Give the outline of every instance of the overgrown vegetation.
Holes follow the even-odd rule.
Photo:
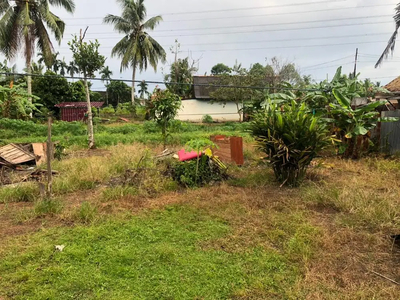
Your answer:
[[[280,106],[270,102],[264,112],[255,115],[251,128],[252,133],[256,140],[258,146],[268,157],[269,163],[273,169],[277,180],[283,184],[287,184],[291,186],[298,186],[305,176],[307,168],[320,151],[326,147],[332,139],[328,135],[329,131],[326,124],[319,118],[311,114],[304,103],[299,106],[294,100],[292,103]]]

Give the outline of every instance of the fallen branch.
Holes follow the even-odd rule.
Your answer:
[[[400,285],[400,283],[395,281],[395,280],[389,278],[381,274],[374,271],[369,271],[372,273],[385,279],[397,285]]]

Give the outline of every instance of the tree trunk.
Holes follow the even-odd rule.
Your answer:
[[[239,122],[243,121],[242,120],[242,115],[240,111],[239,104],[240,103],[236,102],[237,111],[239,115]]]
[[[32,79],[30,75],[27,76],[27,91],[28,95],[32,95]],[[26,63],[26,67],[27,71],[28,74],[31,74],[31,61],[29,58]],[[32,103],[32,99],[33,98],[29,97],[28,98],[29,103]],[[31,111],[30,115],[31,119],[33,117],[33,113]]]
[[[94,133],[93,126],[93,117],[91,108],[90,97],[90,93],[87,80],[86,75],[84,75],[84,80],[86,95],[87,104],[88,122],[88,143],[89,149],[94,149],[95,147]]]
[[[132,106],[135,107],[135,85],[136,69],[136,65],[134,62],[133,66],[132,81],[132,85],[131,96]]]

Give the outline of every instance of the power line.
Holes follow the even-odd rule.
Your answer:
[[[193,50],[182,50],[182,52],[184,52],[188,51],[192,53],[218,52],[231,51],[246,51],[257,50],[278,49],[282,49],[303,48],[324,47],[336,46],[351,45],[367,44],[376,43],[382,43],[387,41],[382,40],[384,41],[376,41],[360,42],[338,43],[310,45],[303,45],[281,46],[267,47],[245,48],[237,48],[219,49],[215,49]],[[60,54],[70,54],[68,53],[64,53],[60,52]]]
[[[279,5],[272,5],[253,7],[238,8],[224,9],[214,10],[196,11],[182,12],[162,13],[153,15],[151,16],[162,15],[164,16],[169,15],[178,15],[197,14],[214,13],[223,12],[240,11],[251,10],[255,10],[269,8],[274,8],[291,7],[298,6],[315,5],[328,3],[332,4],[333,3],[337,3],[346,2],[346,0],[338,0],[334,1],[330,0],[326,0],[324,1],[312,2],[294,3]]]
[[[278,23],[261,24],[245,25],[226,26],[208,27],[195,28],[181,29],[158,30],[155,32],[181,32],[186,31],[207,30],[226,29],[245,28],[262,27],[271,26],[292,25],[303,24],[314,23],[327,22],[331,22],[344,21],[349,20],[348,16],[347,18],[324,19],[319,20],[305,21],[294,22]],[[374,18],[384,18],[390,17],[393,15],[379,15],[377,16],[368,16],[352,17],[351,20],[360,20]],[[116,32],[112,32],[90,33],[89,31],[88,35],[93,34],[119,34]]]
[[[335,46],[346,45],[350,45],[367,44],[385,42],[387,41],[371,41],[369,42],[358,42],[342,43],[328,44],[308,45],[299,45],[287,46],[267,47],[248,48],[220,49],[199,50],[189,51],[193,53],[200,52],[214,52],[233,51],[245,51],[256,50],[277,49],[282,49],[299,48],[303,48],[324,47]]]
[[[349,57],[353,57],[350,55],[345,57],[344,57],[330,61],[314,65],[310,66],[308,66],[300,69],[306,69],[316,67],[318,66],[327,64],[338,61],[349,58]]]
[[[362,37],[373,36],[379,36],[387,34],[391,34],[393,32],[386,32],[384,33],[373,33],[360,35],[360,34],[353,35],[349,35],[339,36],[341,35],[333,36],[318,37],[302,38],[279,39],[271,40],[260,40],[254,41],[232,42],[228,42],[206,43],[195,43],[191,44],[181,43],[185,46],[196,46],[219,45],[242,44],[264,43],[279,42],[292,41],[315,40],[329,39],[344,38]],[[103,47],[103,46],[100,48],[109,48],[109,49],[113,48],[113,46],[109,46]],[[58,47],[58,49],[69,49],[69,47]],[[171,45],[161,45],[164,47],[168,47]]]
[[[306,71],[306,72],[310,71],[314,71],[315,70],[327,68],[334,67],[349,65],[354,64],[354,61],[350,62],[348,62],[340,64],[329,65],[313,68],[305,70],[301,69],[302,71]]]
[[[252,18],[270,16],[274,16],[289,15],[296,14],[296,15],[305,13],[326,12],[344,10],[348,10],[348,7],[342,7],[338,8],[322,9],[317,10],[299,11],[294,12],[274,13],[254,15],[248,15],[221,17],[203,18],[191,19],[169,20],[163,20],[162,24],[163,23],[189,22],[198,21],[218,20],[244,18]],[[388,6],[393,6],[393,4],[381,4],[377,5],[367,5],[355,7],[352,7],[352,9],[358,8],[356,9],[368,8]],[[97,24],[72,24],[67,26],[104,26],[109,24],[101,24],[95,23]],[[85,19],[83,20],[92,19],[99,19],[103,21],[104,17],[99,17],[95,18],[68,18],[62,20],[74,20]]]
[[[388,24],[393,22],[391,21],[381,21],[379,22],[358,23],[350,24],[339,24],[335,25],[317,26],[313,26],[296,28],[274,29],[270,29],[239,31],[226,32],[204,33],[181,34],[165,35],[155,35],[151,37],[155,37],[160,38],[171,37],[194,36],[220,35],[238,34],[247,33],[270,32],[289,31],[315,29],[331,28],[340,27],[357,26],[377,24]],[[101,37],[101,39],[120,39],[123,35],[112,37]],[[94,34],[110,34],[108,33],[91,33]],[[297,23],[293,23],[294,26]]]

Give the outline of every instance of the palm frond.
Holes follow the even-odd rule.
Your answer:
[[[37,38],[37,47],[39,51],[40,51],[44,62],[47,67],[51,66],[54,62],[54,57],[53,53],[54,49],[51,41],[45,26],[42,21],[38,20],[35,25],[35,35]]]
[[[383,60],[388,58],[390,52],[393,53],[396,43],[396,39],[398,34],[398,30],[400,26],[400,23],[396,25],[396,28],[394,32],[389,40],[387,45],[385,49],[375,65],[375,68],[379,67],[382,64]]]
[[[114,25],[114,29],[119,32],[122,33],[129,33],[132,29],[131,23],[119,16],[112,15],[108,14],[104,19],[103,22],[107,24],[110,24]]]
[[[148,20],[142,25],[144,29],[149,29],[154,30],[154,28],[164,19],[160,16],[157,16],[153,17]]]
[[[65,9],[67,12],[72,13],[75,11],[75,4],[74,0],[48,0],[48,1],[51,5],[60,7]]]
[[[398,31],[400,27],[400,3],[396,5],[394,19],[396,25],[395,30],[394,32],[390,38],[386,47],[382,54],[375,65],[375,68],[379,67],[382,64],[383,60],[388,58],[390,52],[393,54],[395,48],[397,35],[398,35]]]

